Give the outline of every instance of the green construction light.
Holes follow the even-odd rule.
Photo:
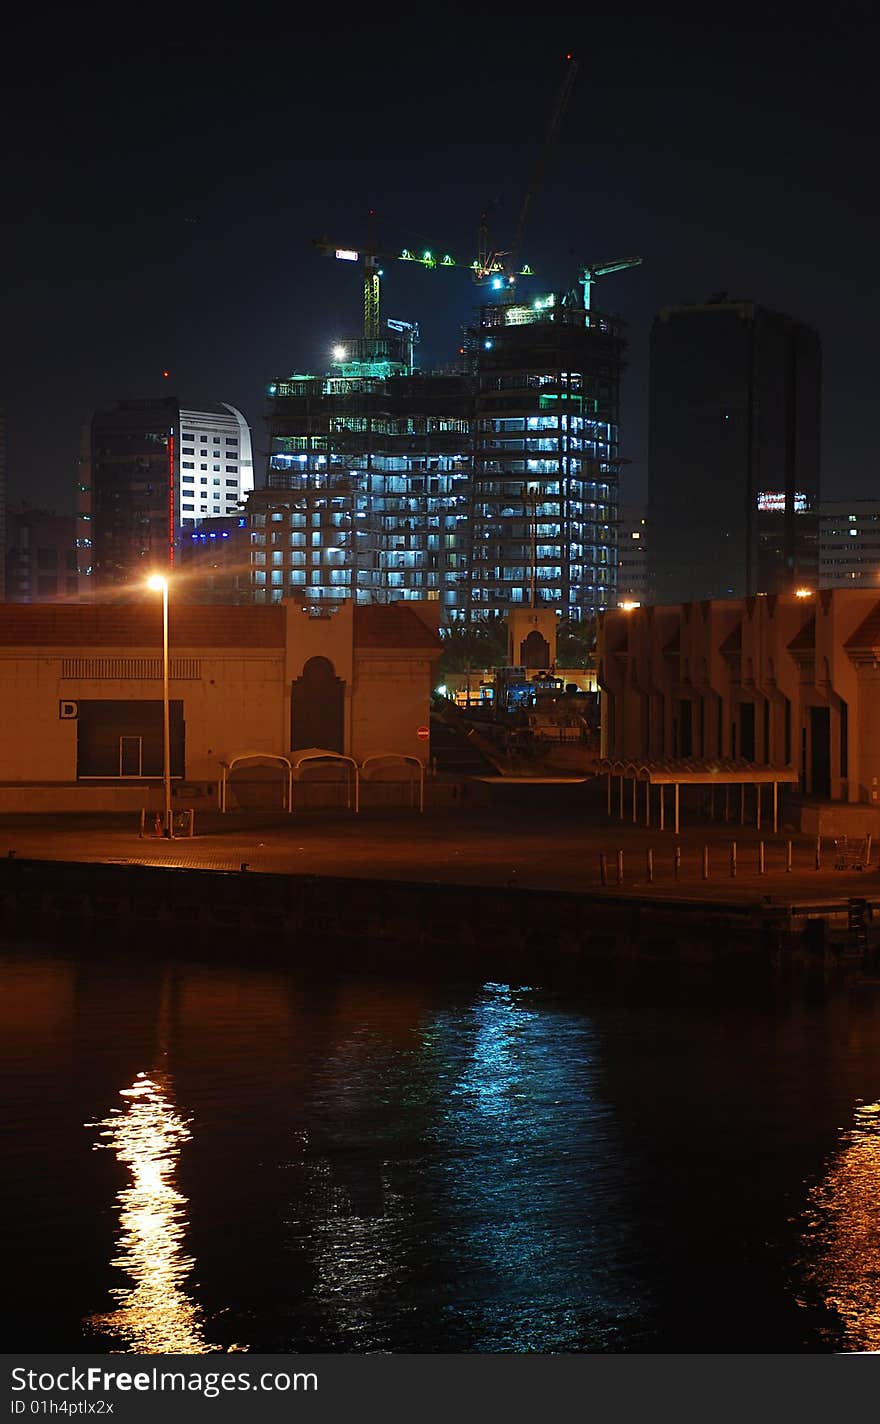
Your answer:
[[[531,268],[527,263],[520,270],[520,275],[533,275],[533,272]]]
[[[447,253],[442,259],[441,265],[450,266],[454,266],[455,264],[454,259]]]
[[[400,255],[400,260],[413,260],[413,254],[407,249],[403,249]]]

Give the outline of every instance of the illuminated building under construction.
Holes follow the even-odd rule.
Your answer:
[[[412,372],[407,334],[374,340],[363,339],[336,352],[334,372],[327,376],[296,375],[269,386],[270,449],[266,488],[251,500],[254,517],[252,564],[257,601],[276,601],[286,594],[312,603],[354,597],[361,602],[386,602],[403,599],[437,599],[450,619],[464,609],[463,555],[471,454],[473,381],[466,373],[436,375]]]
[[[402,323],[382,337],[363,337],[336,349],[330,375],[293,375],[269,386],[269,463],[266,488],[251,497],[252,571],[257,601],[270,602],[293,595],[313,604],[355,596],[361,602],[428,598],[442,601],[444,617],[480,616],[534,603],[580,620],[615,602],[619,392],[624,344],[620,323],[588,309],[589,280],[580,291],[484,305],[468,337],[465,360],[454,374],[413,371],[413,329]]]
[[[589,309],[590,269],[581,281],[584,290],[482,307],[476,333],[476,385],[472,471],[469,489],[466,562],[469,609],[475,614],[527,605],[550,606],[566,618],[586,619],[616,602],[616,530],[618,498],[620,381],[624,348],[621,323]]]

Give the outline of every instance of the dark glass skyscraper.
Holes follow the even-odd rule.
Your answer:
[[[702,305],[666,309],[654,320],[651,337],[649,478],[649,581],[651,601],[661,604],[785,591],[800,584],[817,585],[821,399],[821,349],[818,333],[799,321],[751,303],[721,297]]]

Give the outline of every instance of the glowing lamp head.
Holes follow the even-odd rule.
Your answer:
[[[795,592],[795,596],[800,599],[808,598],[813,594],[811,589],[802,587],[797,589]]]
[[[640,602],[631,600],[625,600],[619,604],[620,610],[627,612],[633,611],[641,606]]]
[[[332,349],[332,356],[335,361],[345,361],[347,354],[346,348],[344,346],[337,344]]]
[[[168,585],[168,581],[163,575],[155,574],[149,577],[147,581],[147,587],[154,592],[166,592]]]

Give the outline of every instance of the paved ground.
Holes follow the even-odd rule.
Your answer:
[[[238,870],[244,861],[252,871],[495,885],[517,884],[521,888],[601,890],[600,853],[607,855],[608,893],[752,902],[770,896],[775,902],[810,903],[861,895],[880,901],[878,856],[867,872],[834,870],[832,842],[823,843],[821,870],[815,870],[815,841],[793,838],[793,871],[785,870],[787,833],[765,836],[765,875],[758,875],[758,834],[752,829],[723,824],[689,825],[680,836],[606,819],[604,801],[562,802],[556,806],[545,798],[541,805],[464,806],[419,815],[410,813],[316,814],[270,819],[203,818],[204,829],[191,840],[142,839],[125,819],[54,817],[0,817],[0,858],[13,852],[21,858],[134,862],[185,867]],[[647,849],[654,850],[654,883],[647,882]],[[737,843],[737,876],[730,875],[730,845]],[[623,851],[623,883],[617,888],[617,850]],[[709,846],[709,879],[703,879],[703,846]],[[674,873],[676,847],[682,853],[679,878]]]

